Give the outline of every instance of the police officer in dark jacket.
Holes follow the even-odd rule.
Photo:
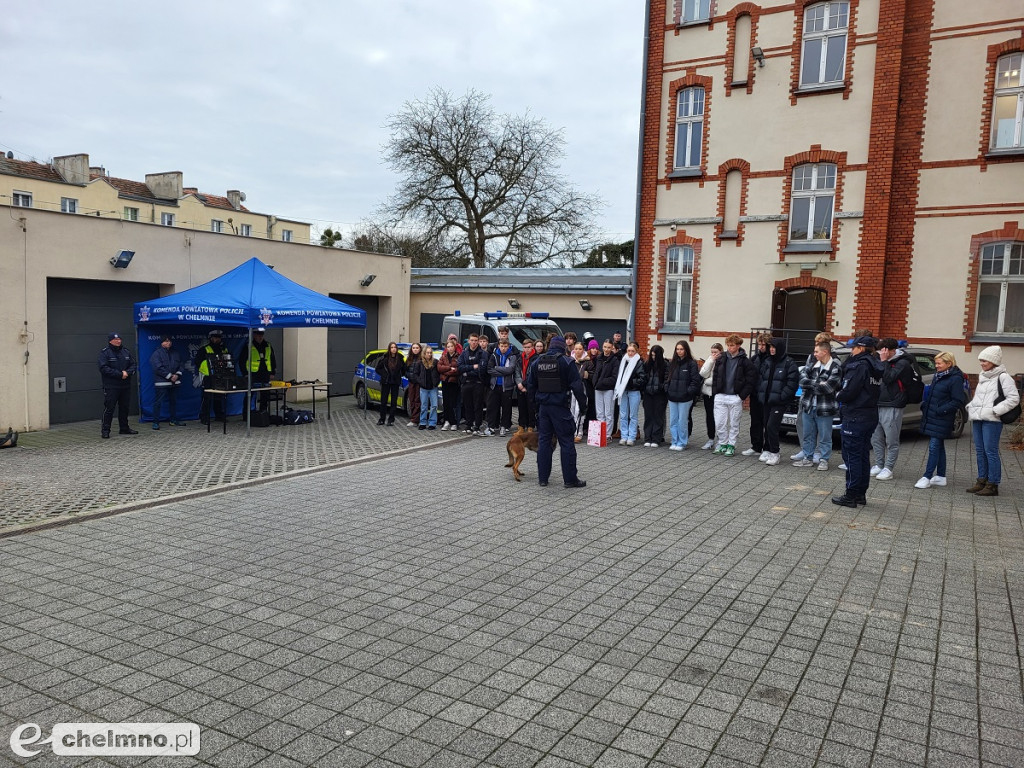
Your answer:
[[[878,343],[872,336],[862,336],[854,339],[851,354],[843,364],[841,388],[836,397],[840,405],[840,415],[842,427],[842,456],[847,467],[846,478],[846,492],[841,496],[831,498],[834,504],[855,508],[866,503],[866,493],[870,479],[870,441],[878,422],[878,404],[883,368],[872,355]]]
[[[109,438],[115,405],[118,410],[119,434],[139,434],[136,430],[130,428],[128,420],[132,376],[136,373],[137,365],[129,350],[123,347],[120,335],[115,332],[108,335],[108,345],[101,350],[98,357],[98,367],[101,375],[104,399],[104,408],[101,426],[101,437],[105,439]]]
[[[568,488],[583,488],[587,483],[578,477],[574,439],[575,425],[570,408],[570,397],[575,396],[582,412],[586,410],[586,390],[577,368],[566,356],[566,344],[562,337],[556,336],[551,341],[548,349],[529,369],[527,387],[529,394],[536,400],[538,407],[538,478],[540,486],[547,486],[552,467],[553,437],[557,437],[560,448],[560,460],[564,485]]]

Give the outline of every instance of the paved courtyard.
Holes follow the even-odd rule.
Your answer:
[[[1003,450],[1006,476],[998,499],[976,499],[961,490],[974,479],[970,437],[950,443],[950,487],[914,490],[927,442],[907,434],[895,481],[871,485],[868,506],[852,510],[829,503],[843,476],[688,450],[680,453],[634,447],[580,448],[582,491],[538,487],[532,453],[521,484],[505,468],[504,440],[381,427],[343,405],[330,423],[211,436],[192,427],[100,442],[91,424],[24,436],[26,449],[2,452],[5,537],[0,543],[0,765],[335,766],[1024,766],[1024,666],[1019,628],[1024,620],[1024,534],[1021,454]],[[196,722],[203,746],[196,758],[56,758],[45,744],[37,758],[16,758],[7,741],[18,724],[37,723],[47,735],[57,722]],[[26,524],[121,508],[128,512],[28,531]]]

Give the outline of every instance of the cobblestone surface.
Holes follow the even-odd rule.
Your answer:
[[[513,482],[500,438],[438,439],[447,434],[337,421],[338,436],[361,435],[376,460],[0,539],[0,764],[232,766],[653,766],[1024,766],[1024,645],[1017,629],[1024,620],[1024,557],[1020,455],[1005,451],[1005,479],[998,499],[976,499],[962,491],[974,477],[969,437],[950,443],[949,487],[915,490],[927,443],[907,435],[895,480],[870,486],[868,506],[853,510],[830,504],[843,473],[765,466],[754,459],[636,447],[579,450],[583,491],[538,487],[532,453],[524,483]],[[196,722],[203,731],[198,758],[55,758],[48,752],[19,764],[6,743],[18,723],[93,722]],[[92,478],[101,464],[121,455],[121,467],[104,482],[122,482],[134,469],[124,456],[146,456],[145,445],[165,445],[163,431],[124,439],[122,451],[94,458],[99,441],[3,452],[43,456],[55,473],[63,451],[77,452],[81,477]],[[234,450],[265,457],[272,449],[204,433],[187,436],[188,454]],[[311,441],[314,447],[288,445],[293,457],[327,450],[323,421],[304,437],[262,430],[259,440]],[[438,442],[416,453],[383,454]]]

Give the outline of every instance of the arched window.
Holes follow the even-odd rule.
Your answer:
[[[1024,63],[1024,54],[1018,53],[1001,57],[997,63],[992,126],[992,149],[1019,148],[1023,146],[1022,139],[1022,123],[1024,123],[1024,73],[1021,68]]]
[[[701,163],[705,94],[704,87],[695,86],[679,91],[677,101],[675,148],[673,166],[677,169],[686,169],[699,168]]]
[[[694,248],[687,246],[673,246],[668,249],[666,256],[666,272],[665,325],[690,323],[692,297],[692,285],[694,266]]]
[[[849,18],[849,2],[826,2],[808,6],[804,12],[800,80],[801,87],[811,87],[842,82],[844,77]]]
[[[832,222],[836,188],[837,166],[832,163],[805,163],[794,168],[793,173],[789,241],[823,241],[830,240],[832,236]]]
[[[1024,337],[1024,242],[1002,242],[986,245],[981,250],[981,256],[977,310],[976,333],[1018,334]]]

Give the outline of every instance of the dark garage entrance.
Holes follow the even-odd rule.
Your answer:
[[[102,388],[97,365],[98,354],[107,342],[107,335],[115,330],[121,334],[127,347],[137,356],[138,352],[133,313],[133,303],[159,298],[159,286],[155,284],[49,278],[47,282],[47,300],[49,395],[50,424],[99,419],[102,413]],[[131,401],[131,414],[138,414],[137,378]]]
[[[361,360],[364,354],[364,342],[367,346],[367,352],[377,346],[378,332],[379,298],[372,296],[337,294],[331,293],[330,297],[366,312],[366,325],[365,334],[363,329],[329,329],[327,347],[327,380],[332,382],[331,394],[352,394],[351,389],[352,377],[356,366]]]

